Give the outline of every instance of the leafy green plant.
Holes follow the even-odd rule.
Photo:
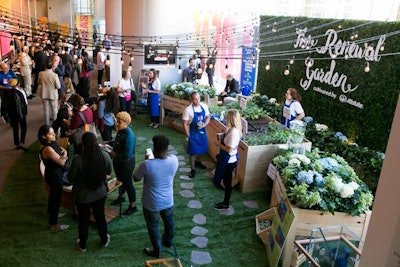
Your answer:
[[[310,152],[306,151],[306,155],[293,154],[291,150],[280,150],[277,157],[273,158],[273,162],[279,171],[287,191],[288,197],[292,203],[302,208],[309,208],[319,210],[327,211],[333,214],[337,211],[348,213],[354,216],[358,216],[363,212],[369,209],[373,202],[373,197],[372,193],[361,179],[357,175],[353,168],[349,165],[345,159],[335,154],[321,152],[317,149],[314,149]]]
[[[203,85],[195,84],[187,82],[183,82],[179,83],[169,84],[164,85],[163,92],[164,94],[172,97],[181,99],[186,100],[190,100],[190,96],[193,91],[197,91],[199,94],[201,98],[201,100],[204,100],[204,94],[208,94],[210,98],[214,98],[216,95],[216,89],[207,85]]]
[[[282,127],[272,122],[271,122],[267,124],[267,128],[265,132],[259,132],[251,133],[247,134],[244,141],[250,146],[262,145],[273,144],[280,144],[287,143],[287,140],[289,135],[289,131],[286,130]]]

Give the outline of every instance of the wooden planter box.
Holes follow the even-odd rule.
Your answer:
[[[161,98],[161,120],[162,124],[164,124],[165,114],[165,109],[176,112],[182,113],[187,106],[191,104],[189,101],[176,98],[166,95],[163,94]],[[218,104],[218,100],[217,97],[213,98],[209,98],[207,94],[205,97],[205,101],[202,103],[206,103],[210,108],[210,106],[214,106]],[[165,125],[168,126],[170,125]]]
[[[277,150],[282,144],[275,144],[252,146],[248,146],[244,141],[240,141],[238,150],[239,158],[237,173],[240,180],[239,186],[239,190],[244,193],[259,191],[266,191],[268,188],[268,178],[266,174],[269,164],[275,156]],[[209,147],[209,155],[216,161],[216,156],[219,151],[214,142],[218,133],[225,132],[226,126],[217,120],[211,120],[206,129],[207,130]],[[306,140],[305,144],[305,148],[310,151],[311,149],[312,143]]]
[[[328,212],[299,208],[295,206],[292,206],[295,216],[293,224],[293,228],[290,232],[287,237],[286,250],[283,255],[283,259],[286,264],[292,262],[291,266],[297,266],[293,263],[297,261],[292,259],[293,252],[292,247],[297,236],[298,237],[308,237],[313,229],[319,228],[325,228],[337,226],[345,226],[361,239],[364,241],[366,236],[372,211],[367,211],[359,216],[352,216],[349,214],[342,212],[335,212],[334,215]],[[286,190],[278,173],[274,180],[270,204],[270,207],[276,207],[282,195]],[[362,250],[362,244],[358,249]]]
[[[255,219],[256,223],[256,233],[265,245],[267,245],[269,241],[269,237],[268,237],[271,230],[272,224],[272,221],[274,217],[276,212],[276,208],[274,207],[273,207],[269,209],[257,215],[256,215]],[[270,226],[263,229],[260,228],[260,220],[269,220],[271,223],[271,225]]]

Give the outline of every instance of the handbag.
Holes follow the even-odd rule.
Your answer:
[[[125,101],[130,101],[131,99],[131,94],[124,94],[124,97]]]
[[[84,125],[72,131],[72,138],[74,143],[78,145],[82,143],[82,137],[85,132],[92,132],[96,137],[97,139],[98,134],[97,136],[96,124],[95,126],[94,122],[90,123],[87,123],[83,113],[81,112],[79,112],[79,114],[81,118],[84,123]]]

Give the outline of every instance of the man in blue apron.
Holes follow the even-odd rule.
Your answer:
[[[190,157],[191,173],[190,171],[189,177],[194,178],[196,173],[195,168],[196,167],[203,169],[207,167],[201,163],[200,158],[201,155],[208,152],[208,142],[206,130],[206,127],[210,121],[210,115],[209,110],[207,105],[203,103],[200,103],[200,96],[198,92],[193,92],[191,95],[191,104],[187,107],[185,109],[182,115],[183,125],[188,141],[188,147],[187,152]]]

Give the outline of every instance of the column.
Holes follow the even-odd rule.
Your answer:
[[[106,34],[108,34],[113,42],[110,51],[109,49],[110,59],[110,82],[111,86],[116,86],[118,81],[122,78],[121,55],[121,40],[120,38],[122,34],[122,0],[106,0],[105,4]]]

